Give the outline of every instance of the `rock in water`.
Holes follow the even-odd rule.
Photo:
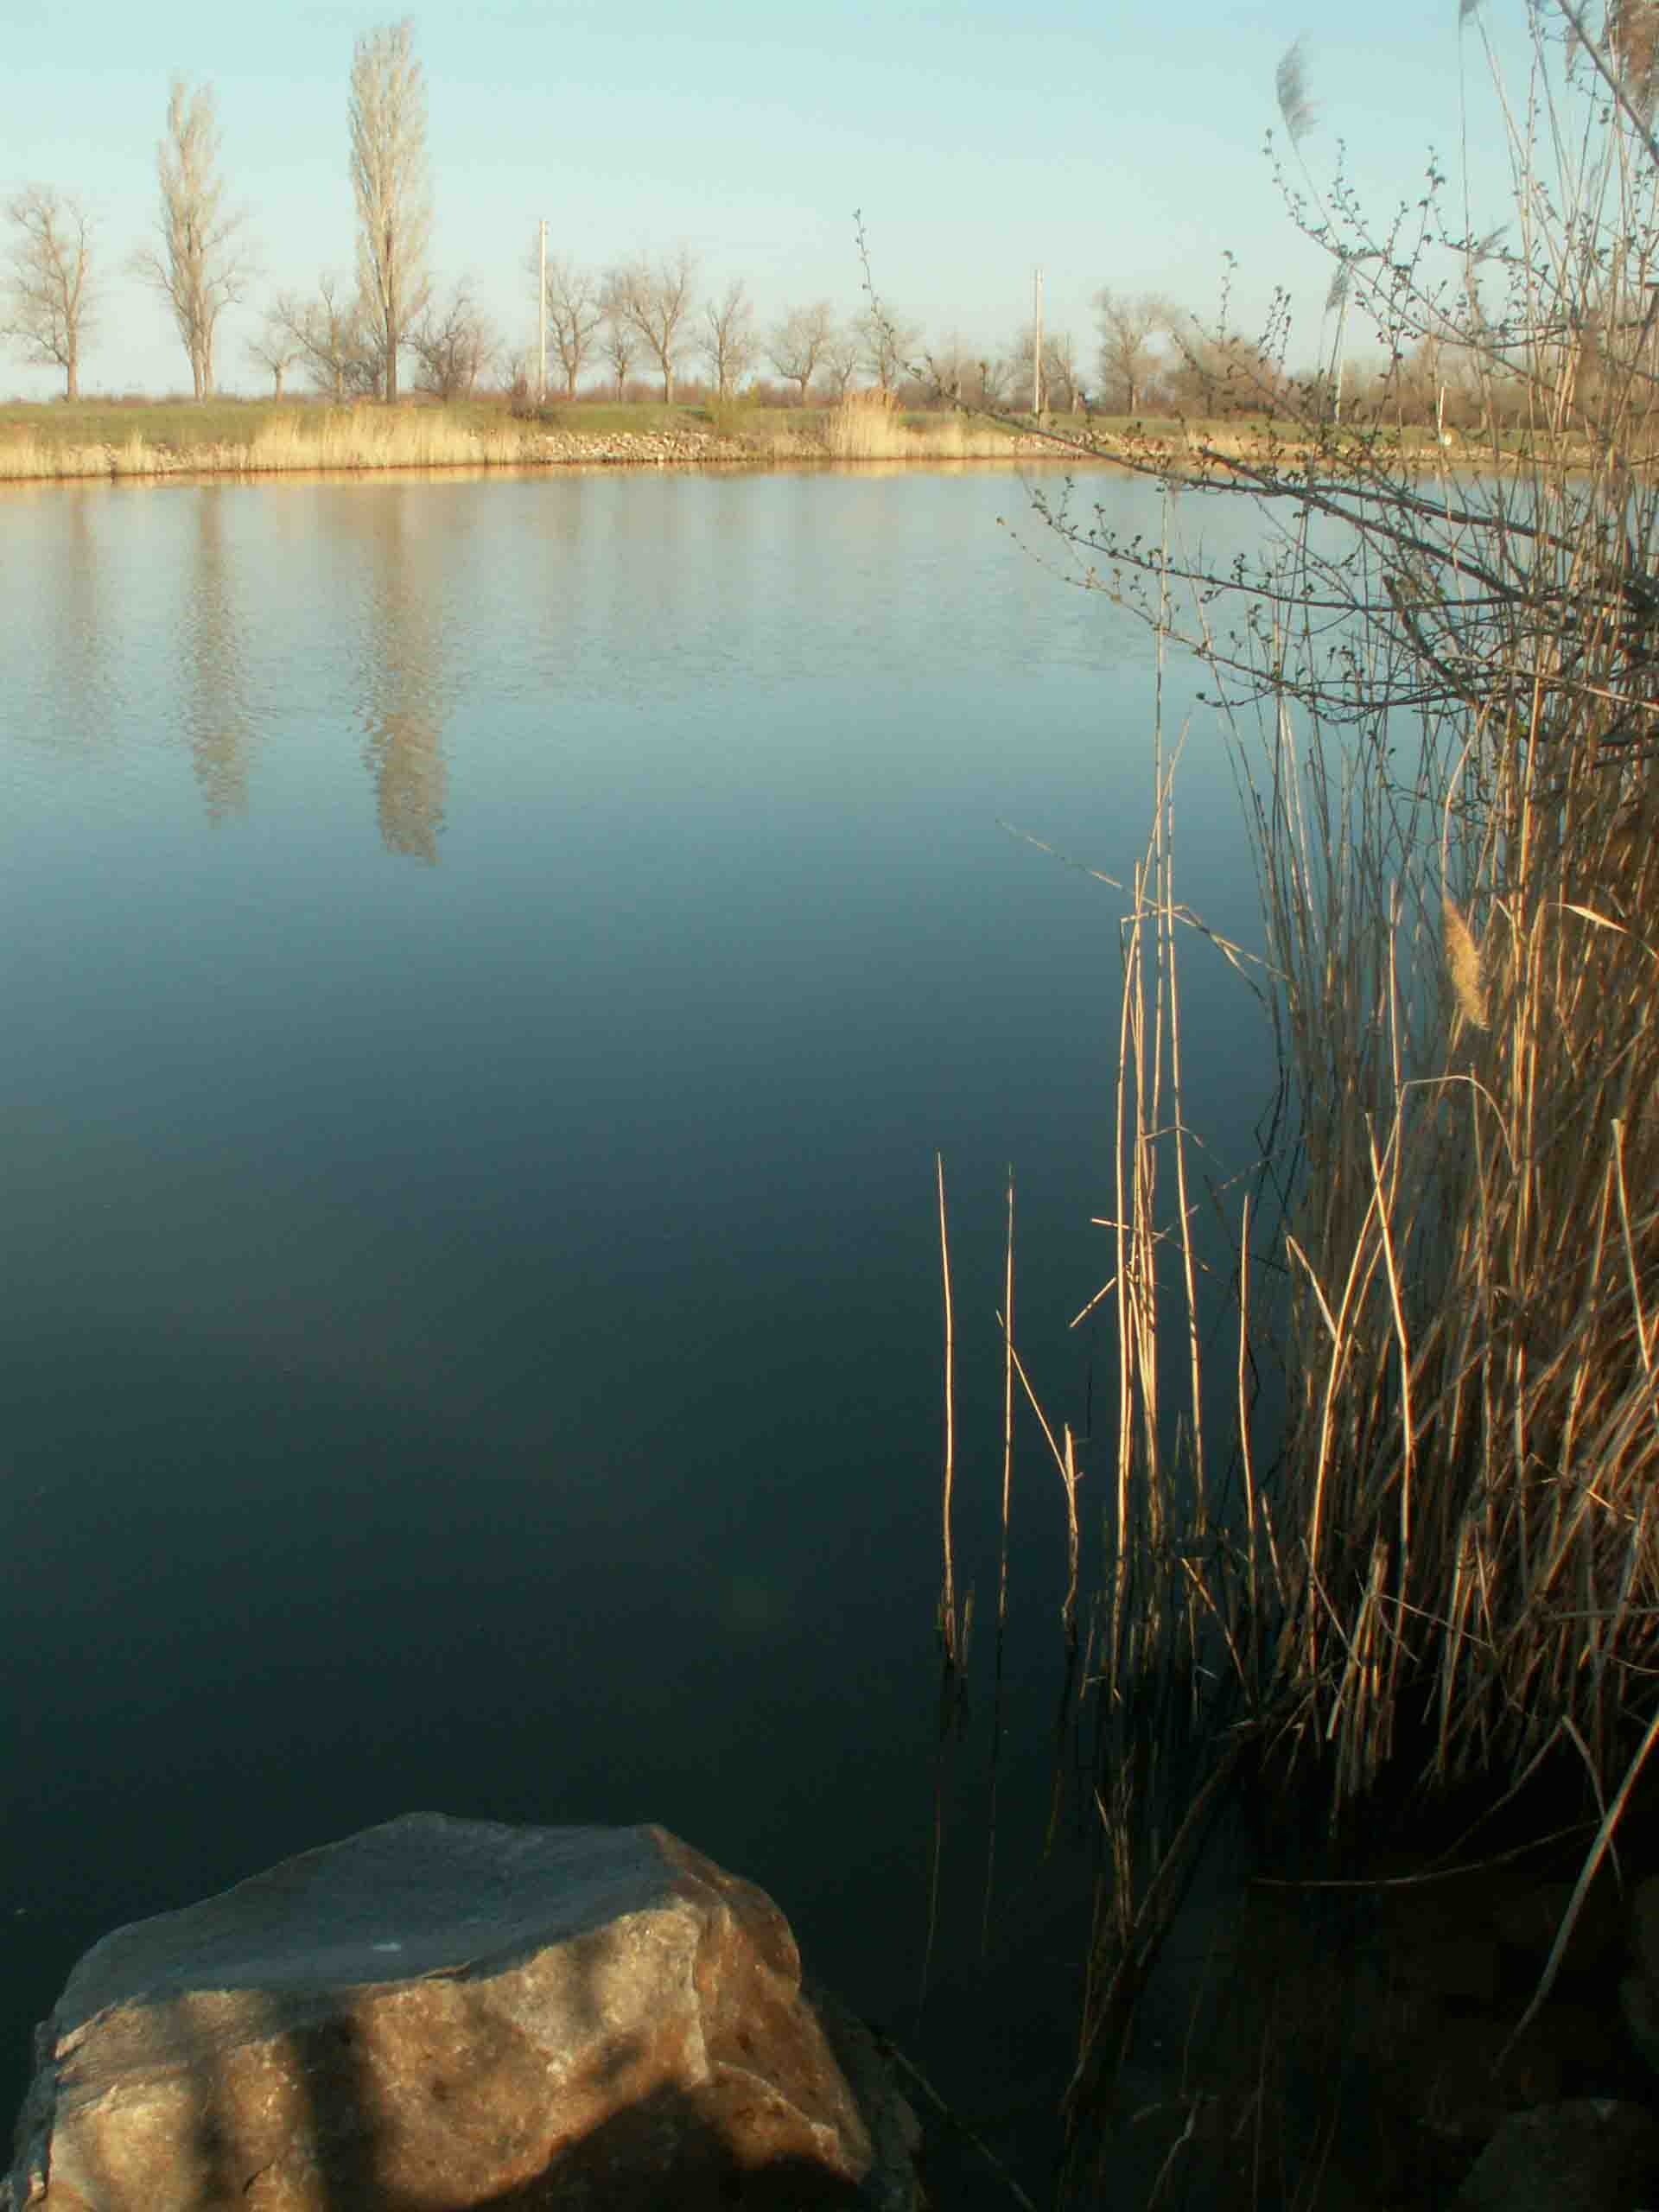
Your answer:
[[[1452,2200],[1452,2212],[1627,2212],[1650,2201],[1648,2191],[1658,2176],[1659,2129],[1645,2107],[1613,2101],[1579,2099],[1511,2114],[1503,2121]]]
[[[799,1955],[785,1917],[766,1896],[656,1827],[522,1828],[417,1813],[289,1860],[202,1904],[118,1929],[84,1955],[37,2038],[37,2065],[0,2205],[35,2212],[464,2212],[464,2208],[628,2208],[909,2206],[915,2182],[874,2160],[871,2132],[801,1985]]]

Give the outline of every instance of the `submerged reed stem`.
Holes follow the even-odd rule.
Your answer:
[[[956,1418],[954,1313],[943,1154],[935,1154],[944,1306],[944,1463],[942,1492],[942,1529],[944,1577],[940,1605],[940,1631],[946,1670],[954,1672],[960,1665],[959,1627],[956,1592],[953,1539]]]

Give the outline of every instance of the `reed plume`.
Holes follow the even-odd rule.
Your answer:
[[[1479,947],[1459,907],[1448,893],[1442,899],[1442,930],[1446,972],[1457,1006],[1466,1023],[1478,1031],[1487,1027],[1488,1013]]]

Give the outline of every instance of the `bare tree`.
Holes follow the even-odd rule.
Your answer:
[[[615,313],[626,321],[656,360],[662,378],[664,404],[672,405],[676,359],[684,342],[683,325],[691,309],[696,262],[691,249],[684,244],[652,263],[643,258],[613,271],[606,287]]]
[[[973,404],[982,407],[996,407],[1007,404],[1014,383],[1014,365],[1004,356],[981,354],[970,363],[970,374],[964,390],[964,397],[971,395]]]
[[[983,408],[1001,406],[1015,378],[1015,365],[1005,357],[976,353],[953,334],[938,352],[926,357],[924,396],[942,397],[954,404]],[[1030,382],[1029,348],[1027,345],[1024,375],[1027,390]]]
[[[184,78],[171,81],[165,134],[157,149],[157,172],[161,192],[160,248],[142,248],[132,259],[133,272],[166,297],[191,364],[194,397],[201,400],[212,392],[213,346],[218,321],[225,308],[241,300],[250,272],[250,259],[242,238],[245,215],[226,207],[226,185],[219,167],[220,143],[213,90],[204,84],[192,92]]]
[[[282,315],[280,299],[267,308],[261,330],[247,341],[246,351],[250,360],[273,375],[273,398],[281,401],[286,372],[305,353],[298,338]]]
[[[1452,345],[1437,332],[1428,332],[1409,346],[1403,346],[1388,370],[1389,403],[1400,416],[1415,423],[1433,423],[1442,435],[1448,427],[1459,430],[1465,426],[1464,391],[1457,373],[1459,365]]]
[[[446,404],[472,393],[479,377],[499,352],[499,341],[492,326],[475,303],[468,279],[462,279],[456,286],[446,308],[429,308],[410,331],[407,342],[417,362],[416,387]]]
[[[1094,301],[1099,340],[1097,359],[1105,404],[1133,416],[1141,408],[1146,389],[1160,362],[1154,341],[1160,334],[1173,332],[1179,313],[1167,299],[1158,294],[1118,295],[1103,287]]]
[[[1289,390],[1281,363],[1262,342],[1235,332],[1205,327],[1195,315],[1179,313],[1171,333],[1175,356],[1163,373],[1172,397],[1179,409],[1188,413],[1217,416],[1242,414],[1271,414],[1287,399]]]
[[[613,271],[605,281],[601,299],[600,350],[610,370],[617,401],[624,400],[629,372],[639,350],[637,333],[622,302],[617,273]]]
[[[768,334],[766,342],[766,356],[782,377],[798,385],[799,404],[805,406],[810,385],[835,334],[835,313],[829,301],[820,301],[809,306],[790,308]]]
[[[1044,333],[1041,385],[1044,410],[1073,411],[1080,379],[1074,342],[1068,332],[1058,331]],[[1009,346],[1003,364],[1007,378],[1028,407],[1033,387],[1033,355],[1035,340],[1035,325],[1027,322],[1020,328]]]
[[[726,401],[752,367],[756,351],[752,305],[741,278],[732,280],[721,297],[704,303],[696,348],[708,362],[715,376],[717,398]]]
[[[382,380],[381,359],[367,309],[360,298],[342,300],[337,278],[324,276],[314,297],[307,301],[291,293],[279,294],[270,311],[271,321],[295,340],[316,389],[331,396],[337,403],[378,392]]]
[[[351,175],[359,219],[359,287],[372,312],[384,372],[383,396],[389,404],[397,398],[397,356],[408,333],[429,304],[430,285],[426,266],[432,219],[427,150],[426,86],[423,69],[414,55],[412,18],[360,35],[354,46],[348,107]]]
[[[1077,410],[1080,384],[1074,340],[1069,332],[1058,332],[1046,337],[1044,346],[1043,384],[1048,406],[1068,416]]]
[[[90,272],[92,220],[81,201],[45,186],[25,188],[10,201],[5,213],[15,231],[0,308],[0,333],[33,362],[64,369],[67,399],[79,397],[79,365],[82,342],[93,316],[93,286]]]
[[[553,257],[547,262],[543,313],[557,359],[564,373],[567,399],[575,400],[581,372],[593,353],[606,316],[601,285],[593,274],[578,267],[569,257]],[[539,278],[539,254],[530,264],[531,276]]]
[[[865,353],[863,340],[855,328],[848,327],[836,329],[823,351],[823,364],[830,391],[837,402],[845,398],[855,378],[864,362]]]
[[[862,343],[863,359],[884,394],[891,393],[912,370],[921,344],[921,326],[896,316],[884,307],[873,306],[856,317],[852,327]]]

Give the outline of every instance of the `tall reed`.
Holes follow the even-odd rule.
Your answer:
[[[1512,158],[1516,240],[1478,240],[1429,194],[1415,245],[1367,229],[1351,192],[1297,188],[1296,219],[1331,255],[1393,355],[1453,340],[1476,365],[1487,474],[1408,471],[1393,425],[1333,410],[1328,378],[1290,391],[1265,350],[1220,349],[1218,377],[1255,381],[1293,432],[1275,455],[1193,436],[1127,456],[1150,474],[1268,496],[1261,561],[1222,571],[1034,495],[1039,513],[1160,640],[1200,654],[1236,749],[1261,888],[1262,989],[1284,1087],[1281,1141],[1237,1203],[1234,1326],[1227,1351],[1205,1352],[1180,1069],[1180,936],[1168,768],[1125,922],[1110,1278],[1099,1296],[1115,1326],[1117,1406],[1084,1657],[1097,1757],[1091,1778],[1106,1859],[1070,2117],[1094,2115],[1205,1830],[1247,1764],[1299,1765],[1336,1831],[1395,1786],[1433,1796],[1471,1783],[1497,1802],[1551,1758],[1583,1777],[1606,1847],[1659,1731],[1659,486],[1630,459],[1659,444],[1653,288],[1659,278],[1659,151],[1645,95],[1568,1],[1579,74],[1540,36],[1528,108],[1510,108],[1493,60],[1499,123]],[[1281,1358],[1288,1412],[1270,1455],[1254,1434],[1249,1376]]]
[[[454,422],[440,410],[422,408],[313,410],[263,424],[246,448],[241,464],[249,473],[274,473],[318,468],[414,468],[512,464],[534,456],[534,441],[513,423],[482,429]]]
[[[840,462],[929,462],[1009,458],[1019,444],[1006,429],[988,421],[971,421],[948,410],[912,423],[903,416],[895,395],[874,389],[852,392],[829,408],[772,429],[765,449],[776,458],[815,458]]]
[[[963,422],[954,415],[943,416],[922,431],[912,430],[906,423],[892,395],[874,391],[851,393],[823,415],[817,435],[827,457],[838,461],[863,461],[938,458],[965,458],[971,443]],[[1007,451],[1006,435],[994,433],[997,451]]]
[[[156,473],[156,461],[153,452],[137,432],[118,443],[77,446],[57,445],[27,435],[0,439],[0,481],[41,481],[54,480],[144,475]]]

